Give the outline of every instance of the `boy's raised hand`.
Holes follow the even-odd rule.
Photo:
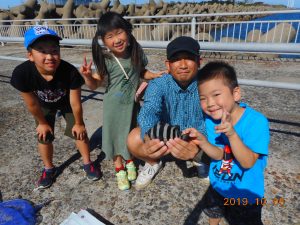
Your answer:
[[[235,132],[232,122],[232,119],[230,114],[224,107],[223,110],[221,122],[221,124],[215,127],[216,134],[217,133],[223,133],[228,137],[234,134]]]
[[[92,77],[92,65],[93,61],[91,59],[89,64],[88,65],[86,58],[86,56],[84,56],[83,64],[82,64],[80,68],[80,72],[83,76],[88,78]]]

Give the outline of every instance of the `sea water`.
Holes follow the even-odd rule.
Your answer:
[[[231,37],[243,40],[245,40],[248,32],[253,30],[254,29],[261,30],[262,33],[266,33],[267,31],[273,29],[276,24],[275,22],[267,23],[263,23],[257,22],[259,23],[249,23],[248,25],[245,23],[231,25],[227,28],[228,27],[223,27],[223,29],[220,29],[216,31],[216,33],[212,32],[212,36],[214,37],[216,41],[218,41],[223,37]],[[289,14],[282,13],[269,15],[264,17],[258,18],[252,21],[260,21],[293,20],[300,20],[300,14],[299,12],[297,13],[287,13]],[[293,22],[291,23],[294,29],[298,32],[293,40],[289,41],[292,43],[300,43],[300,26],[299,22]],[[291,58],[300,58],[300,55],[280,55],[280,57]]]

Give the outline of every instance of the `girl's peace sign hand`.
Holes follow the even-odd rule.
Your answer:
[[[91,78],[92,76],[92,67],[91,69],[93,61],[91,59],[90,62],[91,63],[87,64],[86,56],[84,56],[84,60],[83,63],[80,68],[80,72],[83,76],[87,78]]]
[[[230,114],[223,106],[223,111],[221,120],[221,124],[215,127],[216,133],[223,133],[228,137],[234,134],[235,132],[232,122],[232,119]]]

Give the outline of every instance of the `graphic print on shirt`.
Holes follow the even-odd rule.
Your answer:
[[[217,179],[221,182],[227,183],[230,182],[234,183],[238,180],[241,182],[244,175],[244,171],[242,169],[241,173],[235,170],[235,172],[232,172],[232,168],[233,166],[235,167],[237,166],[234,161],[234,156],[232,153],[232,151],[229,145],[225,145],[224,148],[224,155],[221,164],[222,165],[218,164],[214,165],[212,169],[215,177]]]
[[[39,90],[35,91],[35,93],[38,97],[38,98],[44,102],[51,103],[57,102],[65,96],[66,96],[66,90],[64,89],[59,88],[59,89],[52,90],[48,89],[44,89],[43,91]]]
[[[233,164],[233,159],[234,157],[232,153],[231,148],[227,145],[225,145],[224,150],[224,155],[221,166],[219,173],[219,174],[226,173],[230,176],[231,176],[231,171]]]

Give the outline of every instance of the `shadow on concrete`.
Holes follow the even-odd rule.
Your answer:
[[[201,200],[197,203],[195,207],[190,213],[185,220],[183,225],[197,225],[199,220],[202,212],[205,207],[205,202],[204,198],[207,194],[207,189]]]
[[[220,213],[224,215],[223,220],[227,221],[228,224],[259,225],[263,225],[261,218],[261,211],[263,205],[267,204],[266,199],[258,196],[258,194],[246,189],[240,189],[234,186],[231,187],[227,190],[223,190],[224,196],[233,196],[233,193],[243,193],[243,197],[236,198],[232,197],[233,198],[224,197],[218,193],[210,185],[201,199],[196,205],[194,209],[190,213],[185,220],[183,224],[186,225],[197,225],[203,210],[208,210],[209,214],[215,215],[215,213],[219,214]],[[250,200],[254,200],[256,202],[250,202]]]
[[[99,127],[93,134],[90,139],[90,149],[91,153],[94,149],[98,148],[101,149],[102,145],[102,127]],[[58,167],[57,168],[57,173],[55,177],[56,178],[71,164],[82,157],[79,151],[77,149],[77,152],[64,162]],[[102,162],[105,157],[105,153],[101,151],[94,163],[95,166],[101,169],[100,163]],[[102,176],[102,171],[101,173],[101,178]]]
[[[101,149],[102,147],[102,126],[100,127],[94,132],[90,138],[90,148],[92,152],[95,148],[97,148]]]
[[[103,97],[104,93],[105,92],[93,91],[86,89],[82,89],[82,92],[87,92],[91,94],[86,95],[86,96],[82,94],[81,98],[82,96],[81,102],[83,103],[88,100],[92,99],[93,100],[99,101],[103,101]],[[94,98],[97,96],[99,95],[102,97],[98,98]]]
[[[174,157],[170,154],[171,155],[167,155],[162,158],[162,159],[164,166],[166,162],[172,162],[174,161],[175,163],[182,172],[182,175],[186,178],[198,177],[198,175],[197,168],[195,166],[189,167],[188,168],[187,161],[178,159]]]
[[[1,75],[0,74],[0,78],[4,78],[4,80],[2,79],[0,79],[0,82],[6,83],[10,84],[10,80],[11,76]],[[5,79],[6,79],[6,80],[5,81]]]
[[[175,164],[180,168],[184,177],[187,178],[198,177],[198,172],[196,167],[194,166],[188,168],[187,166],[187,162],[183,160],[175,160]]]
[[[0,82],[6,83],[9,84],[11,83],[8,81],[0,80]]]
[[[280,120],[276,119],[268,118],[268,120],[270,123],[274,123],[286,125],[294,126],[299,128],[300,127],[300,123],[287,121]],[[271,129],[270,127],[270,132],[279,133],[283,134],[292,135],[298,137],[300,137],[300,133],[295,132],[291,131],[288,131],[276,129]]]
[[[276,119],[268,118],[268,121],[274,123],[284,124],[294,126],[300,127],[300,123],[287,121],[280,120]]]
[[[61,175],[66,168],[71,164],[80,158],[81,158],[81,155],[77,149],[77,152],[74,154],[68,159],[64,162],[58,167],[57,168],[57,173],[55,177],[56,178]]]
[[[92,209],[88,208],[86,210],[92,215],[100,221],[106,225],[115,225],[100,215]]]
[[[288,131],[283,131],[276,129],[270,129],[270,132],[279,133],[288,135],[292,135],[298,137],[300,137],[300,133]]]

